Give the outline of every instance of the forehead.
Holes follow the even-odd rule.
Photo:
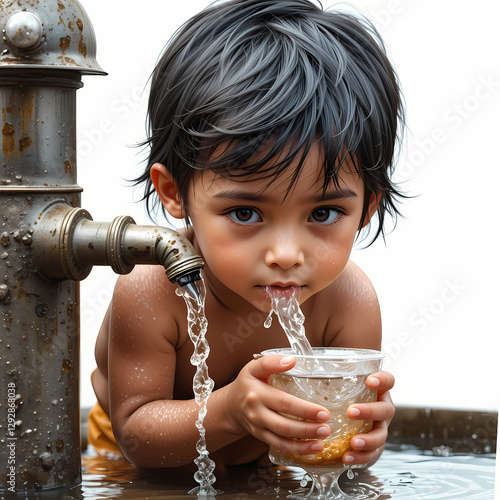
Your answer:
[[[325,191],[355,191],[358,196],[365,190],[362,180],[357,171],[355,161],[350,155],[346,155],[335,176],[326,184],[325,179],[324,156],[323,149],[316,143],[311,146],[303,161],[300,153],[294,157],[284,169],[279,164],[285,160],[290,151],[286,150],[275,156],[257,171],[249,172],[246,166],[255,164],[269,153],[270,145],[264,145],[255,152],[248,162],[230,171],[220,172],[212,170],[200,170],[195,174],[194,185],[198,185],[209,195],[215,194],[220,190],[226,189],[231,186],[244,190],[277,195],[281,194],[283,201],[294,193],[301,193],[314,194]],[[216,148],[211,158],[218,159],[226,154],[231,146],[225,143]]]

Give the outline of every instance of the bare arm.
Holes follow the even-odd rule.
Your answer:
[[[147,467],[173,467],[191,462],[197,455],[195,447],[199,435],[195,425],[198,409],[195,399],[173,400],[176,370],[176,348],[179,342],[179,329],[174,312],[180,308],[185,315],[183,300],[175,295],[170,284],[165,280],[158,282],[155,278],[163,277],[145,269],[137,269],[132,275],[120,278],[116,286],[109,318],[108,365],[109,402],[110,416],[115,436],[125,456],[135,465]],[[223,418],[217,418],[220,398],[215,394],[210,400],[210,410],[219,424],[210,431],[219,447],[240,438]]]

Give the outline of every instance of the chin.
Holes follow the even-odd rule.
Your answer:
[[[249,303],[253,306],[258,310],[265,313],[269,313],[271,309],[271,304],[269,299],[263,299],[259,300],[249,300]]]
[[[262,293],[262,287],[256,287],[256,293],[252,293],[252,297],[247,298],[247,301],[254,307],[258,310],[267,313],[271,310],[271,304],[270,300],[266,295]]]

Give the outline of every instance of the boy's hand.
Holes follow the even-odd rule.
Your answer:
[[[249,433],[281,451],[302,455],[317,453],[324,448],[320,440],[324,438],[330,434],[330,429],[325,423],[329,418],[329,413],[323,406],[308,402],[284,392],[269,385],[268,380],[271,374],[284,372],[291,369],[295,364],[294,356],[267,355],[250,362],[241,370],[236,380],[226,387],[230,388],[227,394],[226,404],[227,412],[231,423],[238,433]],[[279,413],[308,420],[309,422],[284,416]],[[301,441],[296,439],[307,439],[310,441]]]
[[[370,388],[378,390],[377,401],[372,403],[355,404],[350,406],[347,411],[348,417],[355,420],[374,420],[373,429],[367,433],[354,436],[351,441],[351,446],[354,450],[345,453],[342,458],[345,464],[367,464],[378,459],[383,449],[388,433],[388,427],[395,413],[395,409],[388,391],[394,386],[394,378],[389,372],[378,372],[367,377],[366,384]]]

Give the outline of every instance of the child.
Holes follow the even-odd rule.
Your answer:
[[[386,56],[380,38],[367,22],[348,14],[323,11],[308,0],[233,0],[217,3],[192,18],[175,34],[154,71],[149,106],[150,155],[147,169],[138,181],[146,184],[145,199],[149,210],[160,201],[163,211],[187,222],[185,234],[205,262],[207,337],[210,346],[209,371],[215,383],[205,422],[208,450],[219,466],[249,463],[266,457],[269,445],[294,454],[311,454],[322,450],[321,439],[329,434],[327,411],[321,405],[305,402],[269,386],[269,375],[291,369],[296,361],[289,356],[252,357],[265,349],[289,346],[286,336],[276,320],[268,331],[263,325],[271,306],[264,289],[267,285],[286,294],[299,287],[307,337],[312,345],[381,349],[381,319],[376,294],[366,275],[349,258],[354,242],[376,213],[379,222],[375,237],[383,232],[384,214],[398,215],[395,198],[400,195],[390,179],[402,115],[402,103],[396,76]],[[138,467],[174,467],[192,463],[196,456],[198,406],[191,393],[194,368],[189,361],[193,348],[187,333],[186,306],[160,267],[136,267],[130,275],[120,277],[96,344],[97,369],[93,375],[93,384],[99,403],[91,412],[89,438],[98,450],[119,452]],[[367,385],[378,390],[377,402],[352,405],[347,412],[350,419],[374,419],[373,431],[351,439],[352,450],[342,456],[346,464],[366,464],[380,457],[394,409],[389,393],[394,381],[391,375],[382,371],[367,378]],[[287,418],[282,412],[302,419]]]

